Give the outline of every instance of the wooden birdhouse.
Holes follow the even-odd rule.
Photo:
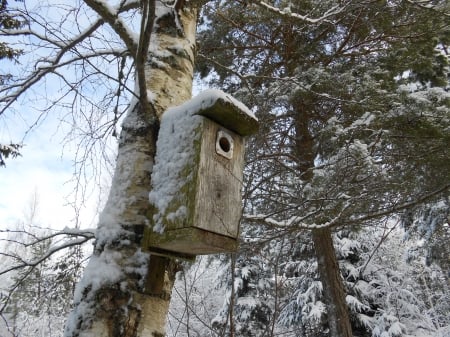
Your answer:
[[[241,194],[244,158],[244,137],[257,131],[258,125],[256,118],[243,104],[219,90],[207,90],[179,107],[169,109],[163,116],[157,144],[157,151],[152,177],[152,189],[149,196],[152,209],[144,234],[143,247],[157,254],[190,257],[197,255],[236,251],[241,213]]]

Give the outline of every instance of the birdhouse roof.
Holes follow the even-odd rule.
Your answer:
[[[258,129],[258,121],[255,115],[245,105],[229,95],[220,90],[210,89],[204,91],[186,103],[193,115],[200,115],[208,118],[216,122],[220,125],[242,136],[247,136],[255,133]]]

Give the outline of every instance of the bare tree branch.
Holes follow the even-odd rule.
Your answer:
[[[38,265],[47,260],[56,253],[62,250],[75,246],[81,245],[95,238],[95,230],[79,230],[66,228],[66,229],[38,238],[30,243],[21,243],[25,246],[31,246],[50,239],[61,236],[77,237],[75,238],[49,248],[43,255],[33,260],[27,260],[16,254],[1,251],[0,256],[7,257],[17,261],[17,263],[4,269],[0,270],[0,275],[6,274],[12,271],[21,269],[25,267],[33,267]]]
[[[147,58],[150,42],[151,32],[154,24],[155,14],[155,2],[151,0],[143,0],[142,17],[140,31],[140,37],[136,57],[136,62],[135,64],[136,68],[137,80],[139,88],[139,99],[144,111],[149,112],[153,110],[148,100],[147,87],[145,76],[145,62]]]
[[[49,65],[39,67],[34,73],[23,81],[9,87],[0,90],[0,93],[7,91],[9,91],[14,88],[19,88],[11,94],[7,94],[6,96],[0,97],[0,102],[4,102],[7,104],[0,109],[0,115],[4,113],[18,98],[32,86],[41,80],[45,76],[50,73],[57,67],[72,63],[74,60],[66,62],[62,64],[60,63],[63,57],[69,52],[78,44],[91,36],[94,31],[95,31],[104,23],[103,20],[98,20],[84,32],[68,43],[63,44],[52,41],[51,43],[61,47],[61,49],[53,59],[46,59],[45,62]],[[2,31],[0,33],[18,35],[28,35],[41,36],[29,31],[20,31],[19,33],[15,32]]]
[[[119,36],[125,44],[130,52],[133,58],[135,59],[137,55],[138,46],[138,42],[134,39],[134,35],[129,29],[119,16],[119,11],[107,6],[104,1],[92,0],[85,0],[85,3],[93,9],[104,21],[108,23]]]

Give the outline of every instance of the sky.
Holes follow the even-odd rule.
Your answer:
[[[58,229],[74,226],[75,213],[73,208],[69,204],[75,184],[70,181],[73,177],[73,152],[69,146],[63,146],[63,139],[65,130],[57,127],[58,121],[56,116],[49,116],[41,125],[30,132],[23,141],[24,147],[20,150],[21,156],[13,159],[9,158],[6,161],[6,167],[0,167],[0,225],[2,229],[13,226],[23,220],[27,210],[34,195],[36,195],[38,204],[37,211],[37,220],[40,226]],[[7,123],[0,126],[0,142],[7,143],[22,139],[27,123],[22,119],[14,120],[10,119]],[[81,209],[80,226],[85,227],[92,227],[97,211],[97,197],[95,193]]]
[[[0,229],[14,225],[23,219],[23,213],[35,192],[38,200],[38,220],[44,227],[61,228],[72,226],[75,215],[74,209],[67,203],[73,200],[71,193],[76,186],[72,181],[74,170],[73,162],[76,150],[76,144],[64,144],[64,138],[70,131],[68,124],[61,124],[60,120],[65,116],[70,116],[70,111],[54,110],[46,114],[44,119],[40,119],[38,110],[40,105],[46,101],[56,100],[61,94],[61,79],[56,77],[46,79],[33,86],[30,94],[14,104],[14,109],[0,116],[0,143],[7,144],[11,142],[15,143],[23,141],[24,146],[20,151],[23,156],[6,160],[6,167],[0,167]],[[97,206],[106,200],[107,194],[107,185],[111,178],[109,174],[100,178],[102,191],[92,185],[93,192],[82,208],[80,225],[86,227],[96,227],[96,216],[101,208]],[[0,60],[0,73],[15,73],[22,65],[34,64],[33,59],[39,57],[41,50],[28,50],[28,54],[22,55],[17,63]],[[50,12],[58,10],[53,5],[42,9],[47,16],[54,19],[58,24],[58,13]],[[25,5],[29,8],[42,7],[38,1],[32,0],[24,3],[14,3],[21,6]],[[114,158],[115,139],[108,135],[108,145],[111,149],[111,158]],[[93,82],[90,94],[101,96],[101,89]],[[90,111],[84,106],[78,106],[73,109],[78,111],[80,107],[86,109],[77,117],[76,122],[83,118],[86,112],[89,116]],[[72,96],[67,95],[63,103],[70,109]],[[27,133],[27,131],[37,120],[39,124]],[[101,125],[104,121],[99,117],[96,121]],[[102,102],[103,97],[96,97],[96,101]],[[70,78],[74,73],[63,73]],[[31,45],[36,42],[30,37]],[[71,1],[64,0],[61,4],[65,2],[71,4]],[[82,13],[77,19],[84,17]],[[84,22],[76,22],[82,26]],[[101,43],[100,48],[106,48]],[[65,20],[64,24],[71,25]],[[73,32],[66,27],[68,31]]]
[[[0,229],[13,226],[24,219],[24,214],[34,194],[38,199],[37,218],[40,225],[57,229],[74,226],[75,210],[70,204],[73,200],[73,192],[76,185],[72,180],[74,171],[73,161],[75,157],[76,144],[64,141],[65,136],[70,132],[70,123],[61,123],[63,116],[70,116],[70,112],[58,108],[44,114],[42,119],[39,109],[45,101],[54,100],[61,95],[61,83],[58,77],[48,77],[30,89],[30,94],[23,97],[13,105],[11,109],[0,115],[0,143],[6,144],[23,142],[23,146],[20,150],[21,156],[13,159],[7,158],[5,167],[0,167]],[[83,227],[91,227],[95,226],[100,194],[102,199],[106,198],[105,192],[101,192],[95,186],[91,186],[93,192],[83,205],[77,203],[80,208],[79,225]],[[27,65],[34,64],[33,60],[41,54],[40,50],[25,48],[28,53],[21,56],[17,62],[12,62],[4,59],[0,61],[0,73],[20,73],[20,68]],[[43,13],[57,22],[58,18],[58,6],[44,7],[38,0],[31,0],[24,3],[13,3],[9,5],[25,6],[32,10],[36,7],[42,7]],[[70,107],[71,97],[66,96],[66,105]],[[72,1],[64,1],[58,3],[63,7],[65,2],[71,5]],[[29,37],[32,47],[36,41]],[[37,124],[29,131],[31,125]]]

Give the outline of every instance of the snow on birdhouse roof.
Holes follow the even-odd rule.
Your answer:
[[[258,128],[258,121],[254,113],[238,100],[220,90],[213,89],[209,89],[204,91],[189,101],[177,107],[169,109],[168,112],[174,112],[171,110],[180,110],[189,111],[189,115],[200,115],[208,118],[216,122],[222,126],[243,136],[247,136],[256,132]]]

